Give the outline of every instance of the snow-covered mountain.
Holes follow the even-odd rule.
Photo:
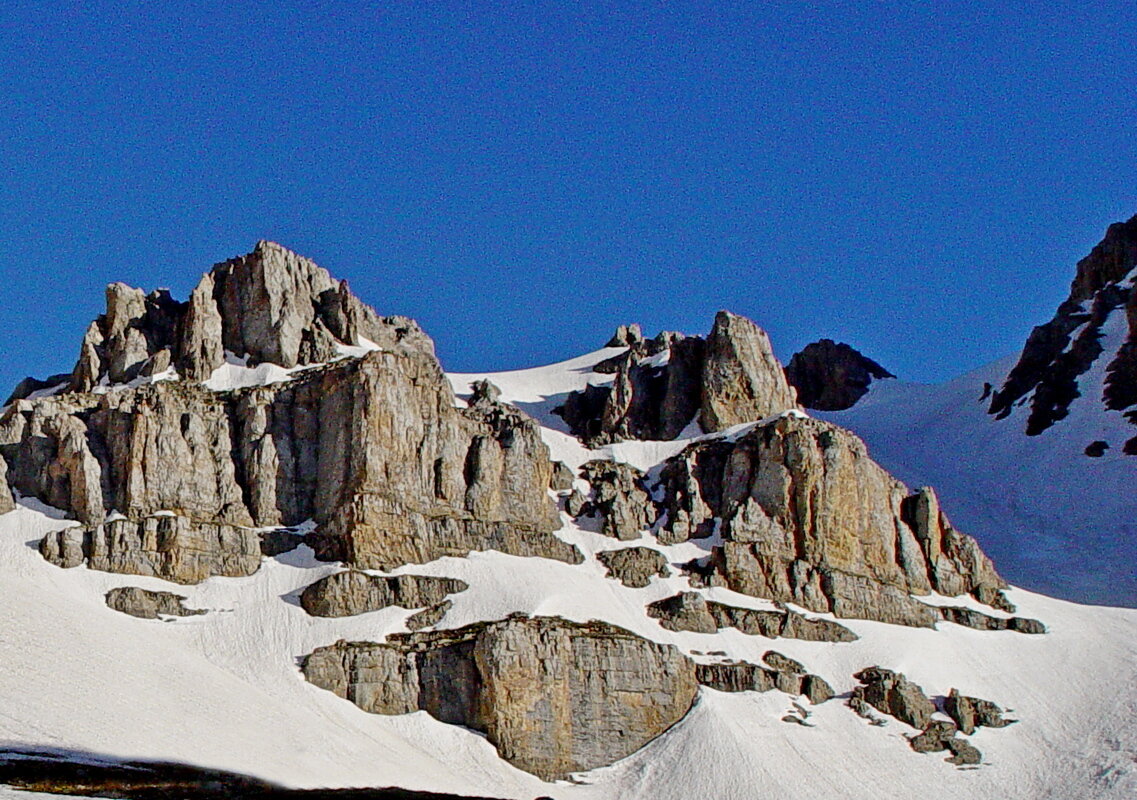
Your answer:
[[[904,481],[934,485],[956,521],[979,540],[1010,580],[1038,591],[1083,602],[1137,607],[1137,375],[1133,367],[1137,343],[1137,217],[1111,226],[1102,242],[1078,265],[1070,294],[1051,321],[1035,329],[1020,355],[1000,360],[943,385],[917,385],[894,380],[880,380],[849,410],[817,413],[862,435],[877,460]]]
[[[378,316],[318,267],[276,245],[261,243],[253,253],[213,267],[186,304],[117,286],[108,291],[108,311],[88,330],[75,371],[46,385],[26,384],[0,417],[0,464],[17,500],[0,518],[0,764],[44,753],[69,762],[160,760],[225,771],[292,787],[383,786],[510,798],[868,797],[1123,798],[1137,793],[1137,611],[1082,606],[1006,585],[978,546],[953,525],[966,511],[946,494],[908,488],[876,465],[855,435],[801,411],[763,332],[743,317],[721,313],[707,339],[666,334],[649,341],[625,328],[608,348],[545,368],[490,374],[443,374],[427,336],[407,319]],[[849,414],[872,408],[895,384],[877,381]]]

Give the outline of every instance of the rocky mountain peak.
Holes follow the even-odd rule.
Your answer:
[[[261,240],[250,253],[216,264],[201,280],[186,303],[175,301],[165,289],[150,293],[115,282],[106,289],[106,312],[92,323],[85,334],[69,386],[71,391],[89,391],[102,383],[119,384],[174,369],[181,377],[196,381],[206,380],[224,361],[227,352],[251,366],[271,362],[285,368],[328,362],[341,354],[343,346],[388,349],[405,346],[433,354],[433,343],[412,320],[404,317],[381,317],[352,293],[346,281],[336,280],[324,268],[276,243]]]

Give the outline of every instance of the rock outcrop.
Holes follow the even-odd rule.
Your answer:
[[[622,540],[632,540],[640,538],[645,530],[651,527],[656,517],[654,506],[644,484],[644,472],[624,463],[606,460],[593,460],[582,466],[581,473],[590,484],[591,492],[586,504],[579,509],[580,513],[598,514],[601,519],[601,534]]]
[[[9,482],[22,493],[68,511],[88,529],[44,542],[44,554],[70,565],[76,553],[91,555],[91,565],[189,582],[213,574],[246,574],[257,567],[245,528],[295,525],[312,518],[320,527],[308,540],[321,557],[379,570],[487,549],[580,563],[580,552],[551,534],[561,523],[547,491],[554,471],[536,423],[483,388],[460,410],[429,341],[409,319],[379,318],[322,269],[276,245],[262,242],[252,254],[214,267],[186,304],[116,285],[107,290],[108,311],[88,332],[73,388],[86,389],[143,374],[168,357],[185,376],[204,377],[225,349],[254,363],[269,360],[286,367],[326,361],[347,345],[369,350],[366,355],[308,369],[289,382],[218,393],[185,379],[15,401],[0,420],[0,450],[9,462]],[[112,510],[128,519],[100,529]],[[182,522],[155,522],[149,518],[170,513]]]
[[[609,577],[619,580],[622,584],[631,588],[643,588],[649,585],[653,577],[667,578],[671,574],[666,557],[660,551],[646,547],[632,547],[618,550],[603,551],[596,554],[597,559],[607,568]]]
[[[181,617],[205,614],[207,610],[199,609],[190,609],[185,606],[185,597],[170,592],[145,590],[137,587],[119,587],[106,592],[105,600],[108,607],[126,614],[145,619],[157,619],[163,616]]]
[[[960,732],[969,736],[979,727],[1003,728],[1017,721],[1005,718],[1003,709],[991,701],[962,695],[954,687],[944,701],[944,712],[953,719]]]
[[[627,342],[628,351],[594,366],[596,372],[616,375],[609,386],[590,385],[583,391],[572,393],[558,410],[572,431],[591,447],[627,439],[675,440],[696,418],[704,431],[715,431],[798,407],[793,388],[787,383],[783,369],[775,357],[765,332],[746,318],[724,311],[718,313],[710,335],[705,339],[667,331],[648,341],[619,330],[612,342]]]
[[[864,685],[854,688],[850,702],[864,703],[913,727],[922,730],[928,727],[936,707],[919,686],[909,681],[903,674],[879,667],[871,667],[854,675]]]
[[[439,720],[481,731],[507,761],[546,780],[565,779],[571,773],[609,764],[634,752],[686,715],[698,690],[694,664],[674,647],[652,643],[614,626],[601,623],[576,624],[559,618],[515,618],[448,631],[394,635],[384,644],[344,641],[317,650],[305,658],[302,668],[308,680],[375,714],[402,714],[423,709]]]
[[[946,621],[975,629],[992,631],[1001,630],[1008,630],[1028,634],[1041,634],[1046,633],[1046,626],[1038,620],[1019,617],[1002,618],[988,615],[970,608],[949,606],[937,608],[941,616]]]
[[[407,609],[425,609],[443,603],[448,595],[464,591],[469,588],[465,582],[457,579],[429,576],[401,575],[388,577],[371,575],[355,570],[348,570],[327,576],[309,585],[300,595],[300,604],[310,615],[324,617],[345,617],[395,606]]]
[[[826,411],[838,411],[850,408],[865,395],[872,381],[896,377],[879,364],[845,343],[837,343],[829,339],[823,339],[807,346],[792,356],[785,370],[788,382],[796,389],[798,400],[804,408]]]
[[[708,600],[697,592],[684,592],[648,605],[648,615],[660,620],[661,626],[670,630],[703,633],[715,633],[721,628],[733,627],[746,634],[774,638],[778,637],[811,641],[850,642],[859,638],[844,626],[829,620],[809,618],[791,610],[770,611],[739,608]]]
[[[1133,291],[1133,271],[1137,264],[1137,216],[1129,220],[1111,225],[1102,241],[1080,262],[1068,296],[1050,321],[1035,328],[1028,338],[1019,360],[999,389],[992,394],[989,412],[1001,419],[1009,416],[1018,404],[1029,401],[1030,409],[1026,422],[1026,434],[1037,435],[1066,417],[1071,403],[1082,394],[1080,379],[1104,353],[1101,341],[1105,324],[1114,312],[1127,314],[1128,338],[1116,353],[1104,354],[1110,361],[1106,368],[1107,380],[1103,398],[1092,398],[1093,402],[1103,401],[1106,409],[1127,410],[1137,404],[1137,292]]]
[[[13,496],[8,484],[6,463],[2,457],[0,457],[0,514],[4,514],[14,510],[16,506]]]
[[[776,689],[790,695],[805,695],[814,706],[832,699],[835,695],[831,686],[820,676],[799,671],[770,669],[746,662],[735,662],[696,664],[697,677],[700,684],[725,692],[755,691],[764,692]]]
[[[714,524],[724,543],[713,550],[711,563],[728,587],[740,592],[839,616],[929,627],[939,619],[939,612],[912,597],[934,591],[953,596],[966,593],[989,598],[1006,586],[973,539],[957,532],[940,510],[930,488],[912,494],[868,457],[864,444],[852,434],[828,423],[789,413],[733,439],[698,442],[667,462],[660,474],[665,515],[658,536],[672,544]]]

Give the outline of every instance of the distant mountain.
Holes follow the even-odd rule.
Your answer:
[[[212,797],[274,796],[289,789],[365,786],[512,798],[850,797],[877,798],[1131,797],[1137,789],[1137,736],[1130,713],[1137,698],[1137,612],[1076,606],[1008,585],[979,544],[953,523],[972,500],[907,486],[875,462],[855,433],[801,409],[798,397],[867,418],[900,384],[848,346],[822,341],[784,370],[763,331],[750,319],[720,311],[706,337],[664,333],[650,340],[626,325],[604,349],[561,364],[510,373],[447,375],[414,321],[379,315],[321,267],[275,243],[259,242],[252,252],[213,266],[187,300],[112,284],[104,313],[89,326],[70,374],[21,384],[0,416],[0,509],[0,781],[45,791]],[[959,424],[920,465],[1011,451]],[[908,390],[904,413],[965,418],[975,400],[933,389],[923,402]],[[1006,443],[1065,440],[1028,436],[977,407],[983,426],[1015,432]],[[983,473],[982,486],[1021,487],[1026,479]],[[1116,449],[1084,463],[1130,465]],[[1067,493],[1059,510],[1082,505]]]

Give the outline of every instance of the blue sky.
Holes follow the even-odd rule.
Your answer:
[[[1137,92],[1131,79],[1137,14],[1132,3],[356,3],[12,2],[0,5],[0,282],[1,384],[71,368],[83,328],[102,308],[102,286],[111,281],[172,288],[183,299],[202,271],[270,237],[329,267],[381,312],[413,315],[434,338],[447,368],[520,368],[599,347],[621,321],[703,334],[720,307],[750,316],[769,331],[782,358],[822,335],[849,341],[906,379],[944,380],[1019,348],[1031,326],[1047,319],[1068,289],[1075,265],[1111,222],[1137,213]]]

